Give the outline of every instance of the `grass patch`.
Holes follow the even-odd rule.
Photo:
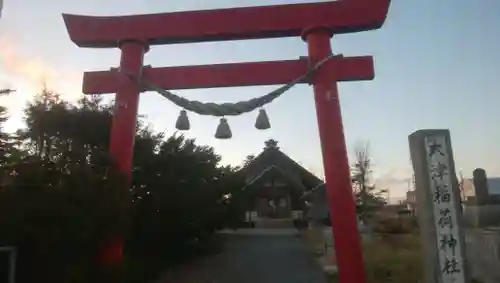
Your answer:
[[[369,283],[385,283],[392,282],[417,283],[421,282],[423,274],[421,248],[421,243],[419,235],[415,234],[398,234],[396,235],[377,235],[371,240],[363,242],[363,250],[365,262],[365,267]]]
[[[423,277],[422,261],[421,256],[421,244],[419,234],[377,234],[372,239],[363,241],[363,254],[365,261],[365,267],[367,275],[367,283],[388,283],[392,282],[401,283],[420,283]],[[309,249],[313,253],[322,245],[321,240],[310,231],[303,231],[300,235]],[[332,283],[337,282],[337,276],[333,274],[328,274],[328,282]],[[327,260],[331,255],[326,255],[325,259]],[[319,262],[322,262],[319,255],[318,256]]]

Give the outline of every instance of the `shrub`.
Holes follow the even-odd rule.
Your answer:
[[[384,237],[379,237],[364,244],[364,256],[367,275],[369,283],[383,283],[394,282],[417,283],[421,282],[422,278],[422,264],[420,239],[417,235],[411,234],[405,235],[391,235]]]
[[[413,233],[418,229],[416,220],[413,218],[387,218],[385,219],[380,219],[375,221],[374,228],[374,232],[382,234],[402,234]]]
[[[26,163],[11,184],[0,191],[0,245],[17,246],[19,254],[17,265],[17,283],[39,282],[100,282],[106,272],[99,267],[97,260],[99,251],[109,238],[122,236],[126,228],[126,218],[128,199],[119,176],[104,176],[85,166],[71,174],[63,174],[57,164],[46,162]],[[54,183],[50,181],[34,184],[25,180],[34,180],[36,176],[57,176],[58,182]]]

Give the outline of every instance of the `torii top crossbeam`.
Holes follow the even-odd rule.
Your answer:
[[[342,0],[329,2],[306,4],[295,4],[196,11],[109,17],[100,17],[73,15],[67,14],[63,15],[71,40],[80,47],[117,47],[122,41],[132,39],[141,39],[151,45],[251,39],[278,38],[300,36],[306,28],[324,27],[329,29],[333,34],[350,33],[378,29],[383,25],[388,11],[390,0]]]

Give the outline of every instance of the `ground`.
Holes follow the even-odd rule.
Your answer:
[[[175,274],[167,274],[161,283],[252,283],[326,283],[323,271],[314,259],[302,240],[297,235],[297,231],[280,229],[274,230],[265,230],[256,229],[225,234],[225,246],[223,252],[215,256],[203,259],[182,270],[178,270]]]
[[[318,253],[321,245],[315,242],[319,239],[310,233],[312,231],[301,231],[299,236],[297,231],[292,229],[246,229],[224,234],[225,246],[223,252],[197,261],[178,270],[174,273],[167,274],[159,283],[288,283],[336,283],[334,271],[325,279],[323,268],[332,265],[333,254],[322,255]],[[421,270],[420,240],[418,234],[409,233],[392,235],[376,234],[370,237],[363,237],[363,250],[367,275],[367,283],[385,283],[389,282],[406,283],[419,283],[422,275]]]

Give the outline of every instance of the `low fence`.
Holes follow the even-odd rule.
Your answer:
[[[463,214],[464,225],[467,227],[481,227],[500,226],[500,204],[484,204],[480,205],[470,204],[465,204]]]
[[[496,283],[500,282],[500,227],[495,228],[471,229],[465,229],[465,235],[466,249],[469,269],[472,277],[483,283]]]

